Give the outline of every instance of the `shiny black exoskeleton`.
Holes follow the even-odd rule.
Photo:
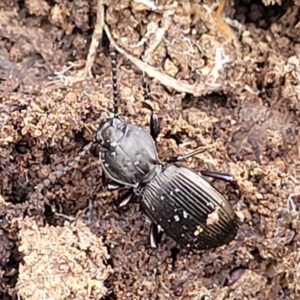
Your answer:
[[[101,127],[96,134],[96,140],[101,146],[105,150],[100,153],[100,159],[103,170],[110,179],[119,184],[133,187],[137,187],[142,183],[149,182],[153,177],[155,175],[156,169],[160,164],[156,150],[155,144],[150,134],[137,125],[129,124],[125,124],[117,118],[112,118],[105,122]]]
[[[105,175],[110,181],[108,188],[112,189],[124,186],[128,187],[128,192],[118,205],[125,206],[133,197],[137,197],[143,210],[151,221],[150,243],[152,247],[156,247],[164,232],[183,247],[191,249],[205,249],[214,248],[230,242],[236,236],[237,230],[236,215],[230,204],[209,182],[192,170],[186,167],[177,165],[176,162],[199,153],[199,150],[188,155],[184,155],[171,158],[168,163],[163,163],[159,160],[156,148],[156,140],[160,129],[158,116],[152,112],[150,123],[150,134],[140,127],[132,124],[124,124],[118,117],[118,101],[116,67],[116,53],[112,50],[112,65],[114,100],[114,117],[103,123],[95,135],[95,142],[101,145],[100,159]],[[202,175],[229,181],[233,180],[230,175],[207,171],[203,171]]]

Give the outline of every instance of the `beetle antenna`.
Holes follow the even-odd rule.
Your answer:
[[[43,189],[47,187],[52,183],[53,183],[59,179],[64,175],[70,170],[72,169],[74,165],[82,159],[86,154],[86,153],[90,151],[93,145],[93,142],[91,142],[87,144],[83,149],[74,159],[74,160],[67,164],[62,170],[58,170],[50,174],[47,179],[45,179],[40,183],[34,187],[35,191],[40,195]]]
[[[143,91],[144,91],[143,95],[144,97],[144,101],[150,100],[149,94],[150,94],[149,84],[148,77],[147,79],[144,75],[144,86]]]
[[[114,118],[119,118],[118,108],[119,104],[119,98],[117,80],[117,62],[116,55],[117,57],[116,49],[112,46],[110,46],[110,53],[112,69],[112,79],[113,89],[113,93],[114,109],[113,107]]]
[[[43,189],[47,187],[52,183],[59,179],[70,170],[72,169],[74,165],[78,162],[85,156],[87,152],[89,152],[94,144],[94,140],[93,142],[88,143],[83,149],[74,159],[74,160],[67,164],[62,170],[58,170],[50,174],[47,179],[45,179],[33,188],[35,189],[35,190],[39,195],[40,196]],[[115,49],[112,45],[110,48],[110,52],[112,68],[113,95],[114,107],[113,114],[114,112],[114,118],[119,118],[118,108],[119,102],[119,98],[117,84],[117,62],[116,58],[117,54]]]

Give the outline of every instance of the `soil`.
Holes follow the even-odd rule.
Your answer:
[[[215,1],[149,1],[118,0],[102,1],[105,8],[105,31],[89,71],[83,73],[97,17],[97,1],[1,0],[0,5],[0,260],[0,299],[182,299],[186,300],[235,299],[300,299],[300,237],[299,233],[300,189],[299,121],[300,111],[300,1],[228,1],[221,20],[213,9]],[[50,175],[71,163],[82,149],[92,140],[100,121],[110,115],[112,103],[111,63],[108,53],[108,40],[117,46],[118,75],[122,120],[140,125],[148,130],[151,108],[160,115],[162,128],[157,142],[160,159],[202,147],[206,151],[182,163],[192,168],[217,171],[233,175],[237,185],[216,183],[220,191],[229,199],[239,218],[239,232],[230,244],[212,250],[193,253],[180,249],[173,240],[165,236],[157,249],[150,249],[148,238],[149,226],[136,203],[116,210],[114,199],[117,194],[102,189],[102,173],[98,159],[98,150],[95,146],[59,179],[47,181]],[[47,186],[39,193],[33,189],[43,181]],[[144,90],[145,82],[148,87],[149,100]]]

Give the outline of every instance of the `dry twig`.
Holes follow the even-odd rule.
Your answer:
[[[79,71],[77,75],[72,78],[68,81],[70,85],[74,84],[75,83],[83,81],[88,77],[92,77],[92,73],[91,70],[95,59],[96,53],[97,48],[102,37],[103,28],[104,24],[104,11],[103,0],[98,0],[97,3],[97,17],[95,26],[87,58],[85,67],[83,70]]]
[[[143,72],[147,73],[148,76],[157,80],[163,85],[170,87],[174,89],[179,92],[188,93],[197,96],[205,95],[213,92],[217,92],[223,90],[223,85],[220,83],[214,82],[216,83],[194,84],[190,84],[186,82],[175,79],[170,76],[166,74],[161,72],[158,68],[153,67],[142,61],[134,57],[123,49],[119,47],[113,38],[109,29],[105,23],[104,29],[111,43],[117,50],[117,51],[123,55],[134,64]]]

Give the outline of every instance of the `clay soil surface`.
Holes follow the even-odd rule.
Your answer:
[[[215,1],[154,1],[113,0],[105,2],[105,26],[110,32],[101,39],[90,73],[81,81],[76,80],[84,68],[96,20],[97,4],[95,0],[57,1],[35,0],[0,0],[0,299],[125,299],[183,299],[187,300],[258,299],[299,299],[300,295],[300,218],[300,150],[299,127],[300,104],[300,10],[297,1],[228,1],[222,16],[236,37],[232,43],[224,26],[213,15]],[[91,141],[101,119],[108,117],[112,103],[111,62],[107,51],[111,36],[123,52],[117,55],[119,88],[121,98],[120,109],[124,121],[138,124],[148,130],[151,108],[160,115],[162,127],[158,140],[158,151],[161,159],[202,147],[207,151],[182,163],[192,168],[218,171],[233,174],[237,184],[214,183],[230,201],[239,218],[239,232],[230,244],[213,250],[190,253],[179,248],[174,241],[165,236],[157,250],[150,249],[148,241],[149,226],[136,204],[130,204],[122,209],[115,209],[114,200],[118,193],[103,191],[97,148],[91,150],[63,176],[38,193],[34,192],[34,187],[71,162],[87,143]],[[145,81],[149,89],[149,101],[144,95]],[[130,56],[140,63],[135,64]]]

